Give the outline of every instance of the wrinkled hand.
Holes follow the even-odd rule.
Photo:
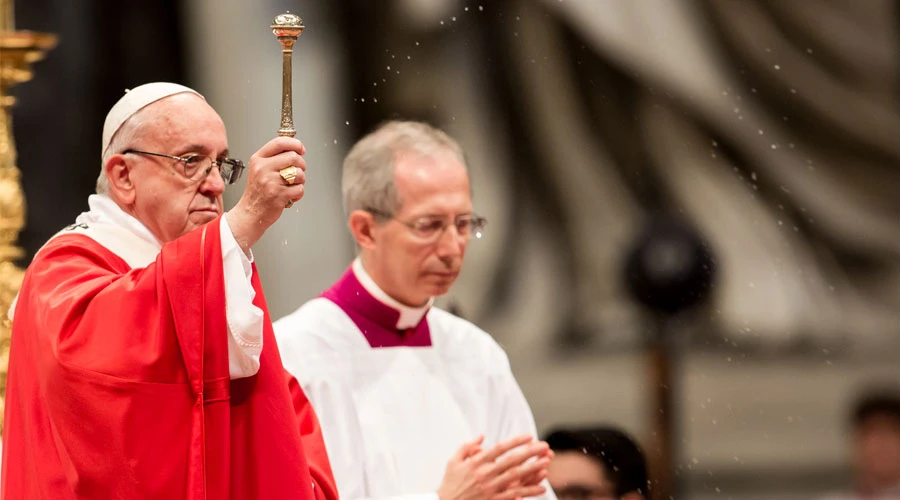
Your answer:
[[[281,215],[287,203],[299,201],[304,195],[306,162],[302,156],[305,152],[305,146],[297,139],[286,137],[277,137],[264,145],[250,158],[246,186],[240,200],[226,215],[228,223],[239,245],[246,252]],[[294,184],[288,185],[278,171],[290,166],[296,166],[298,171]]]
[[[546,443],[534,440],[532,436],[522,435],[497,444],[489,450],[481,450],[483,436],[473,441],[466,443],[451,457],[438,493],[440,500],[513,500],[540,495],[545,492],[545,488],[539,484],[545,477],[552,453]]]

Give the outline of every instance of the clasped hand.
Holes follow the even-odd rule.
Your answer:
[[[464,444],[453,456],[448,463],[442,483],[438,491],[439,500],[516,500],[543,494],[547,489],[539,483],[546,478],[548,466],[553,455],[546,442],[536,441],[531,435],[521,435],[500,443],[487,450],[482,450],[483,436],[475,440]]]

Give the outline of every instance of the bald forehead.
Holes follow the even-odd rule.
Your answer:
[[[151,104],[140,111],[140,120],[143,130],[141,134],[169,142],[173,137],[182,137],[187,140],[193,133],[201,131],[220,131],[224,134],[225,128],[220,116],[202,97],[191,93],[182,93],[167,97]]]
[[[424,152],[410,149],[397,151],[394,155],[394,169],[395,175],[422,174],[427,174],[427,171],[441,169],[458,169],[467,170],[467,167],[454,151],[448,148],[442,148],[427,152]]]

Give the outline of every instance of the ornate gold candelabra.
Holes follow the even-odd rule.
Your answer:
[[[11,109],[15,102],[9,91],[12,86],[30,80],[33,75],[31,65],[44,57],[45,53],[55,47],[58,38],[52,34],[14,30],[12,0],[0,0],[0,434],[2,429],[11,324],[7,317],[9,308],[21,285],[24,273],[14,262],[24,254],[15,243],[25,221],[25,200],[20,181],[20,171],[16,165],[16,150],[12,132]]]

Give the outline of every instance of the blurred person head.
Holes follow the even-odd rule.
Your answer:
[[[900,391],[879,389],[868,392],[858,400],[853,409],[850,421],[852,428],[852,464],[856,488],[862,494],[882,494],[888,490],[900,493]]]
[[[611,500],[615,499],[638,500],[649,498],[647,490],[648,485],[647,470],[645,459],[638,445],[622,431],[608,427],[577,429],[560,429],[550,432],[545,439],[555,454],[549,466],[547,479],[559,500]]]
[[[363,266],[378,286],[386,293],[403,304],[415,307],[423,305],[431,298],[445,294],[459,275],[468,243],[473,235],[479,235],[486,221],[473,212],[470,183],[463,152],[457,142],[443,132],[424,123],[408,121],[391,121],[382,125],[356,143],[345,159],[343,166],[342,191],[349,227],[357,244]]]

